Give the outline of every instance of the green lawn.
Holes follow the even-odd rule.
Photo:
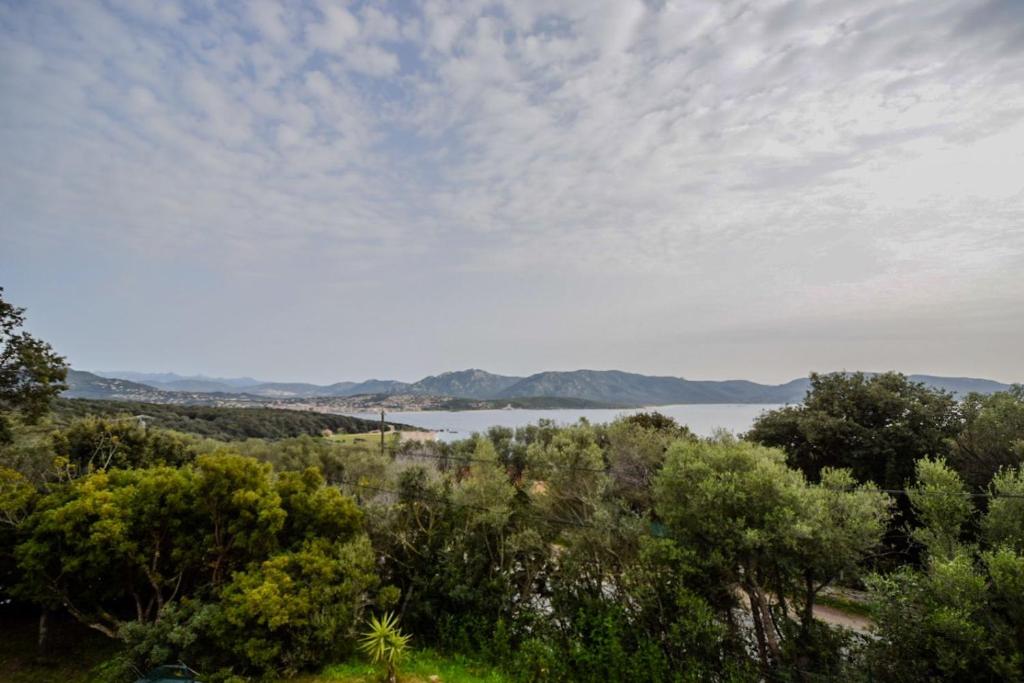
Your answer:
[[[28,617],[3,618],[0,624],[0,682],[5,683],[93,683],[97,679],[95,667],[116,653],[118,643],[66,619],[53,619],[51,624],[52,650],[50,657],[43,659],[36,655],[36,621]],[[404,683],[504,683],[509,680],[495,670],[460,657],[443,657],[429,650],[412,651],[399,670],[399,682]],[[357,658],[347,663],[327,666],[320,674],[306,674],[292,679],[282,679],[281,683],[377,683],[383,679],[380,670]]]
[[[437,681],[444,683],[504,683],[509,680],[496,670],[470,661],[460,657],[443,657],[429,650],[412,652],[409,658],[399,668],[399,683],[430,683]],[[349,663],[327,666],[321,674],[304,676],[294,679],[290,679],[290,683],[376,683],[383,680],[382,670],[358,660]]]
[[[327,438],[332,441],[346,445],[353,446],[361,446],[367,448],[379,448],[380,442],[380,431],[375,432],[350,434],[335,434]],[[385,435],[385,439],[386,447],[393,447],[397,445],[399,436],[397,432],[392,432]]]

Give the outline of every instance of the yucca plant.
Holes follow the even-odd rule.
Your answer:
[[[369,630],[363,634],[359,647],[369,656],[374,664],[384,664],[386,668],[386,683],[397,683],[397,667],[406,652],[410,636],[401,633],[398,627],[397,618],[393,613],[389,612],[384,614],[381,618],[371,617],[368,622]]]

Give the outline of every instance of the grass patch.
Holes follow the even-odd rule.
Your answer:
[[[444,683],[505,683],[509,680],[497,670],[460,656],[442,656],[431,650],[419,650],[411,653],[409,657],[399,668],[398,680],[402,683],[430,683],[435,680]],[[327,666],[320,674],[303,676],[295,679],[290,679],[290,683],[377,683],[383,679],[382,670],[364,661],[354,660],[343,664]]]
[[[350,434],[334,434],[327,438],[333,442],[348,446],[360,446],[368,449],[379,448],[380,444],[380,431],[373,432]],[[385,444],[386,448],[391,448],[398,445],[399,439],[399,435],[396,431],[385,434]]]

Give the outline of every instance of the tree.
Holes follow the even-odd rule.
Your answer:
[[[888,516],[888,498],[866,488],[850,488],[853,482],[849,474],[824,469],[820,486],[809,485],[802,473],[786,466],[782,451],[726,438],[707,442],[677,442],[671,449],[655,485],[656,512],[666,523],[669,535],[684,548],[702,549],[704,570],[715,576],[712,585],[739,586],[745,596],[752,618],[759,657],[765,668],[780,664],[783,654],[781,639],[787,635],[785,623],[795,606],[806,633],[812,628],[815,595],[844,572],[855,572],[861,560],[880,542]]]
[[[987,396],[973,393],[967,396],[957,408],[962,426],[951,442],[950,464],[957,470],[971,489],[975,491],[983,491],[1001,467],[1014,467],[1024,462],[1024,385],[1015,385],[1008,391],[995,393]]]
[[[622,500],[633,510],[638,513],[652,508],[651,491],[654,476],[663,464],[668,447],[676,440],[695,438],[687,428],[679,425],[672,418],[656,413],[639,413],[612,422],[601,430],[601,440],[608,466],[611,495]]]
[[[992,498],[981,524],[984,538],[991,547],[1006,547],[1018,552],[1024,552],[1024,465],[1014,468],[1007,468],[998,472],[991,482],[990,491]]]
[[[43,497],[24,524],[25,537],[15,551],[22,577],[18,593],[52,610],[63,606],[80,622],[111,637],[116,637],[122,621],[131,618],[143,623],[157,618],[164,604],[176,596],[184,576],[194,574],[198,568],[181,556],[194,544],[193,489],[189,472],[166,467],[142,470],[99,472],[75,481]]]
[[[206,566],[210,569],[210,579],[214,587],[220,586],[235,568],[243,566],[253,558],[263,556],[278,547],[278,532],[283,528],[287,514],[281,506],[281,499],[272,482],[270,466],[245,457],[224,451],[197,457],[195,468],[195,506],[204,523],[197,529],[197,544],[204,556]]]
[[[72,477],[98,470],[139,468],[160,465],[176,466],[190,461],[194,456],[192,444],[188,439],[172,432],[146,428],[133,418],[112,420],[89,417],[71,423],[67,428],[53,435],[53,449],[57,457],[61,458],[68,475]]]
[[[960,542],[964,527],[969,521],[975,510],[961,479],[943,460],[922,459],[917,462],[915,467],[917,484],[907,492],[916,513],[919,526],[912,531],[912,537],[924,546],[931,556],[947,560],[956,557],[961,549]]]
[[[981,524],[987,544],[980,549],[961,540],[963,528],[976,513],[959,476],[942,461],[923,460],[917,464],[920,482],[909,496],[923,527],[914,530],[914,538],[925,545],[924,566],[920,571],[907,565],[887,575],[875,575],[869,579],[876,636],[868,648],[868,662],[875,678],[884,681],[933,680],[954,681],[1024,681],[1024,556],[1019,545],[1024,529],[1024,520],[1018,498],[1024,477],[1019,470],[1002,472],[993,483],[993,498]]]
[[[0,439],[7,433],[7,424],[1,413],[19,410],[27,421],[34,422],[47,411],[51,400],[64,389],[67,367],[64,358],[56,354],[48,344],[21,330],[24,323],[24,308],[15,307],[3,299],[3,288],[0,288]]]
[[[923,457],[944,455],[949,449],[949,441],[958,431],[956,404],[951,395],[911,381],[901,374],[891,372],[871,376],[860,373],[811,374],[811,387],[802,405],[770,411],[758,418],[745,438],[765,445],[783,448],[790,464],[800,469],[812,480],[818,480],[824,467],[849,468],[858,482],[872,482],[885,489],[899,489],[914,475],[914,462]]]
[[[212,632],[220,647],[231,654],[231,659],[257,671],[281,671],[292,674],[306,667],[350,654],[357,623],[378,581],[374,570],[375,556],[366,535],[352,531],[339,539],[315,538],[304,541],[295,549],[276,553],[260,563],[234,573],[221,592]]]

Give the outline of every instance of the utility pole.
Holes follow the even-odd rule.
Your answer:
[[[383,409],[381,409],[381,415],[380,430],[381,434],[380,439],[381,456],[384,457],[385,453],[385,413]]]

